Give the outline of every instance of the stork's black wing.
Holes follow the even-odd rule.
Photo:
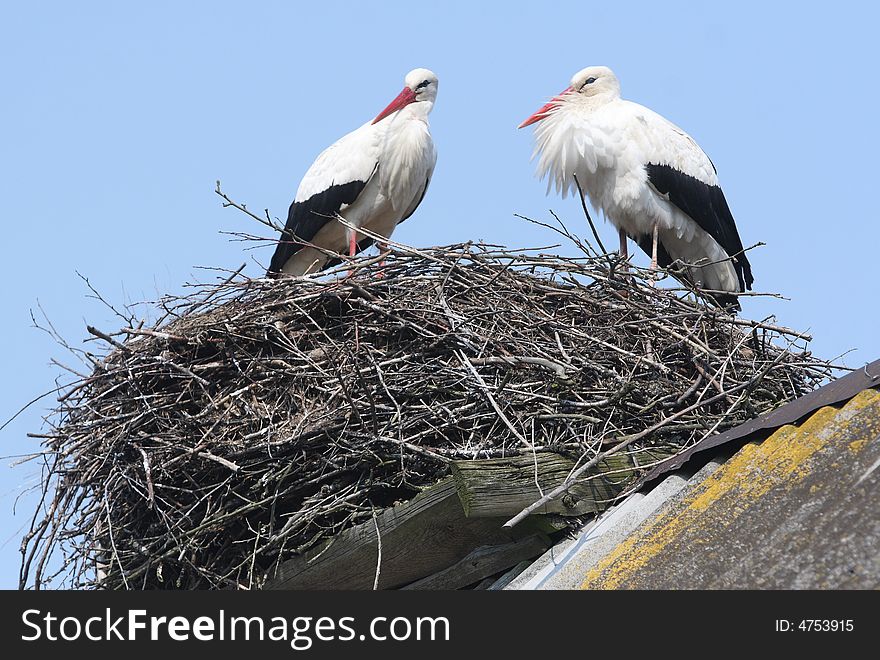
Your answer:
[[[668,195],[669,201],[690,217],[720,245],[731,257],[742,290],[751,289],[754,278],[732,215],[720,186],[707,184],[668,165],[650,163],[646,167],[649,181],[660,194]],[[662,266],[667,267],[671,261],[668,254],[662,254],[658,250],[658,263]],[[648,239],[647,248],[639,241],[640,246],[650,254],[651,243]]]
[[[286,225],[272,258],[267,274],[270,277],[276,277],[281,273],[285,263],[305,245],[311,241],[326,223],[333,220],[335,215],[345,206],[351,205],[364,189],[378,167],[378,163],[370,176],[364,181],[358,180],[332,185],[302,201],[294,201],[290,206]]]

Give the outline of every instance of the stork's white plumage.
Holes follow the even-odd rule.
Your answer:
[[[407,73],[404,89],[377,117],[339,140],[321,153],[303,177],[289,212],[284,232],[276,248],[267,275],[277,278],[281,273],[300,275],[315,272],[330,264],[333,253],[340,254],[347,250],[350,256],[372,244],[372,238],[363,236],[336,220],[337,214],[354,227],[366,229],[385,238],[389,237],[397,225],[411,215],[422,201],[434,170],[436,155],[427,120],[436,99],[438,80],[433,72],[420,68]]]
[[[539,177],[548,177],[548,193],[553,185],[564,197],[580,184],[595,208],[601,209],[608,220],[619,229],[622,256],[626,257],[626,236],[637,242],[652,258],[652,267],[668,266],[679,259],[685,267],[684,276],[702,289],[739,294],[752,285],[753,277],[734,220],[722,191],[712,162],[688,134],[652,110],[621,98],[618,79],[608,67],[596,66],[583,69],[572,77],[570,86],[522,123],[520,128],[540,121],[535,131]],[[738,309],[735,295],[716,294],[714,298],[723,305]]]

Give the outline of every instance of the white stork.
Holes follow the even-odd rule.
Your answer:
[[[370,246],[374,240],[368,237],[358,238],[357,232],[336,220],[337,214],[354,227],[363,227],[387,239],[398,224],[412,215],[424,197],[435,166],[436,152],[429,130],[427,118],[433,107],[438,89],[438,78],[431,70],[420,68],[407,73],[403,90],[376,118],[343,137],[321,153],[303,177],[289,212],[284,231],[273,256],[267,274],[271,278],[283,274],[301,275],[318,271],[336,262],[330,253],[342,254],[347,248],[350,257]]]
[[[627,235],[651,256],[651,268],[667,267],[679,259],[686,270],[681,274],[700,288],[721,292],[713,297],[726,308],[739,309],[736,297],[722,292],[739,293],[751,287],[754,278],[733,218],[718,181],[715,165],[688,134],[652,110],[621,98],[618,79],[608,67],[588,67],[573,75],[570,86],[523,122],[519,128],[540,122],[535,131],[536,143],[533,158],[539,154],[538,177],[548,176],[548,194],[552,184],[564,196],[577,189],[575,176],[592,203],[619,231],[621,257],[627,258]]]

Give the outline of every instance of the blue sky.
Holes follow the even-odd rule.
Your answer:
[[[846,352],[849,367],[879,358],[876,254],[880,232],[876,194],[878,48],[876,3],[822,3],[572,2],[325,2],[6,3],[0,22],[0,201],[4,222],[2,296],[5,376],[0,383],[0,424],[31,399],[52,388],[59,371],[49,360],[72,361],[46,334],[31,327],[30,311],[41,305],[62,337],[79,346],[88,322],[108,331],[119,327],[112,314],[89,296],[79,271],[109,300],[120,305],[181,291],[183,282],[214,277],[197,266],[236,268],[247,260],[247,274],[259,276],[272,248],[248,252],[220,231],[263,232],[264,228],[220,204],[212,189],[217,178],[230,196],[283,220],[300,178],[321,149],[378,113],[401,89],[406,71],[421,66],[433,69],[441,81],[431,124],[439,155],[434,181],[421,208],[394,236],[415,246],[481,239],[520,248],[556,242],[547,231],[516,219],[515,213],[546,221],[552,208],[577,232],[588,234],[577,202],[544,196],[545,186],[533,178],[531,132],[515,126],[566,85],[572,73],[592,63],[612,66],[621,81],[623,96],[656,109],[690,133],[713,159],[745,244],[767,243],[750,255],[758,287],[791,299],[745,299],[743,315],[758,319],[774,314],[778,322],[814,334],[813,352],[828,359]],[[46,397],[0,431],[0,588],[17,586],[19,542],[35,506],[36,466],[8,467],[37,446],[24,435],[37,430],[54,398]],[[615,231],[602,222],[603,241],[614,247]]]

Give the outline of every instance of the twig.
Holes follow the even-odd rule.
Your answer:
[[[372,510],[372,518],[375,526],[377,538],[377,558],[375,574],[373,586],[374,591],[378,590],[379,581],[381,573],[382,557],[382,540],[377,517],[375,509]]]
[[[115,347],[123,351],[129,351],[130,349],[105,333],[88,324],[87,326],[87,331],[94,336],[100,338]]]
[[[247,209],[245,204],[239,204],[227,196],[221,189],[221,185],[219,180],[216,181],[215,193],[219,195],[224,201],[222,205],[225,208],[232,207],[248,215],[255,220],[260,223],[271,228],[276,231],[283,232],[284,228],[280,226],[271,219],[268,214],[268,210],[266,210],[266,219],[260,216]]]

